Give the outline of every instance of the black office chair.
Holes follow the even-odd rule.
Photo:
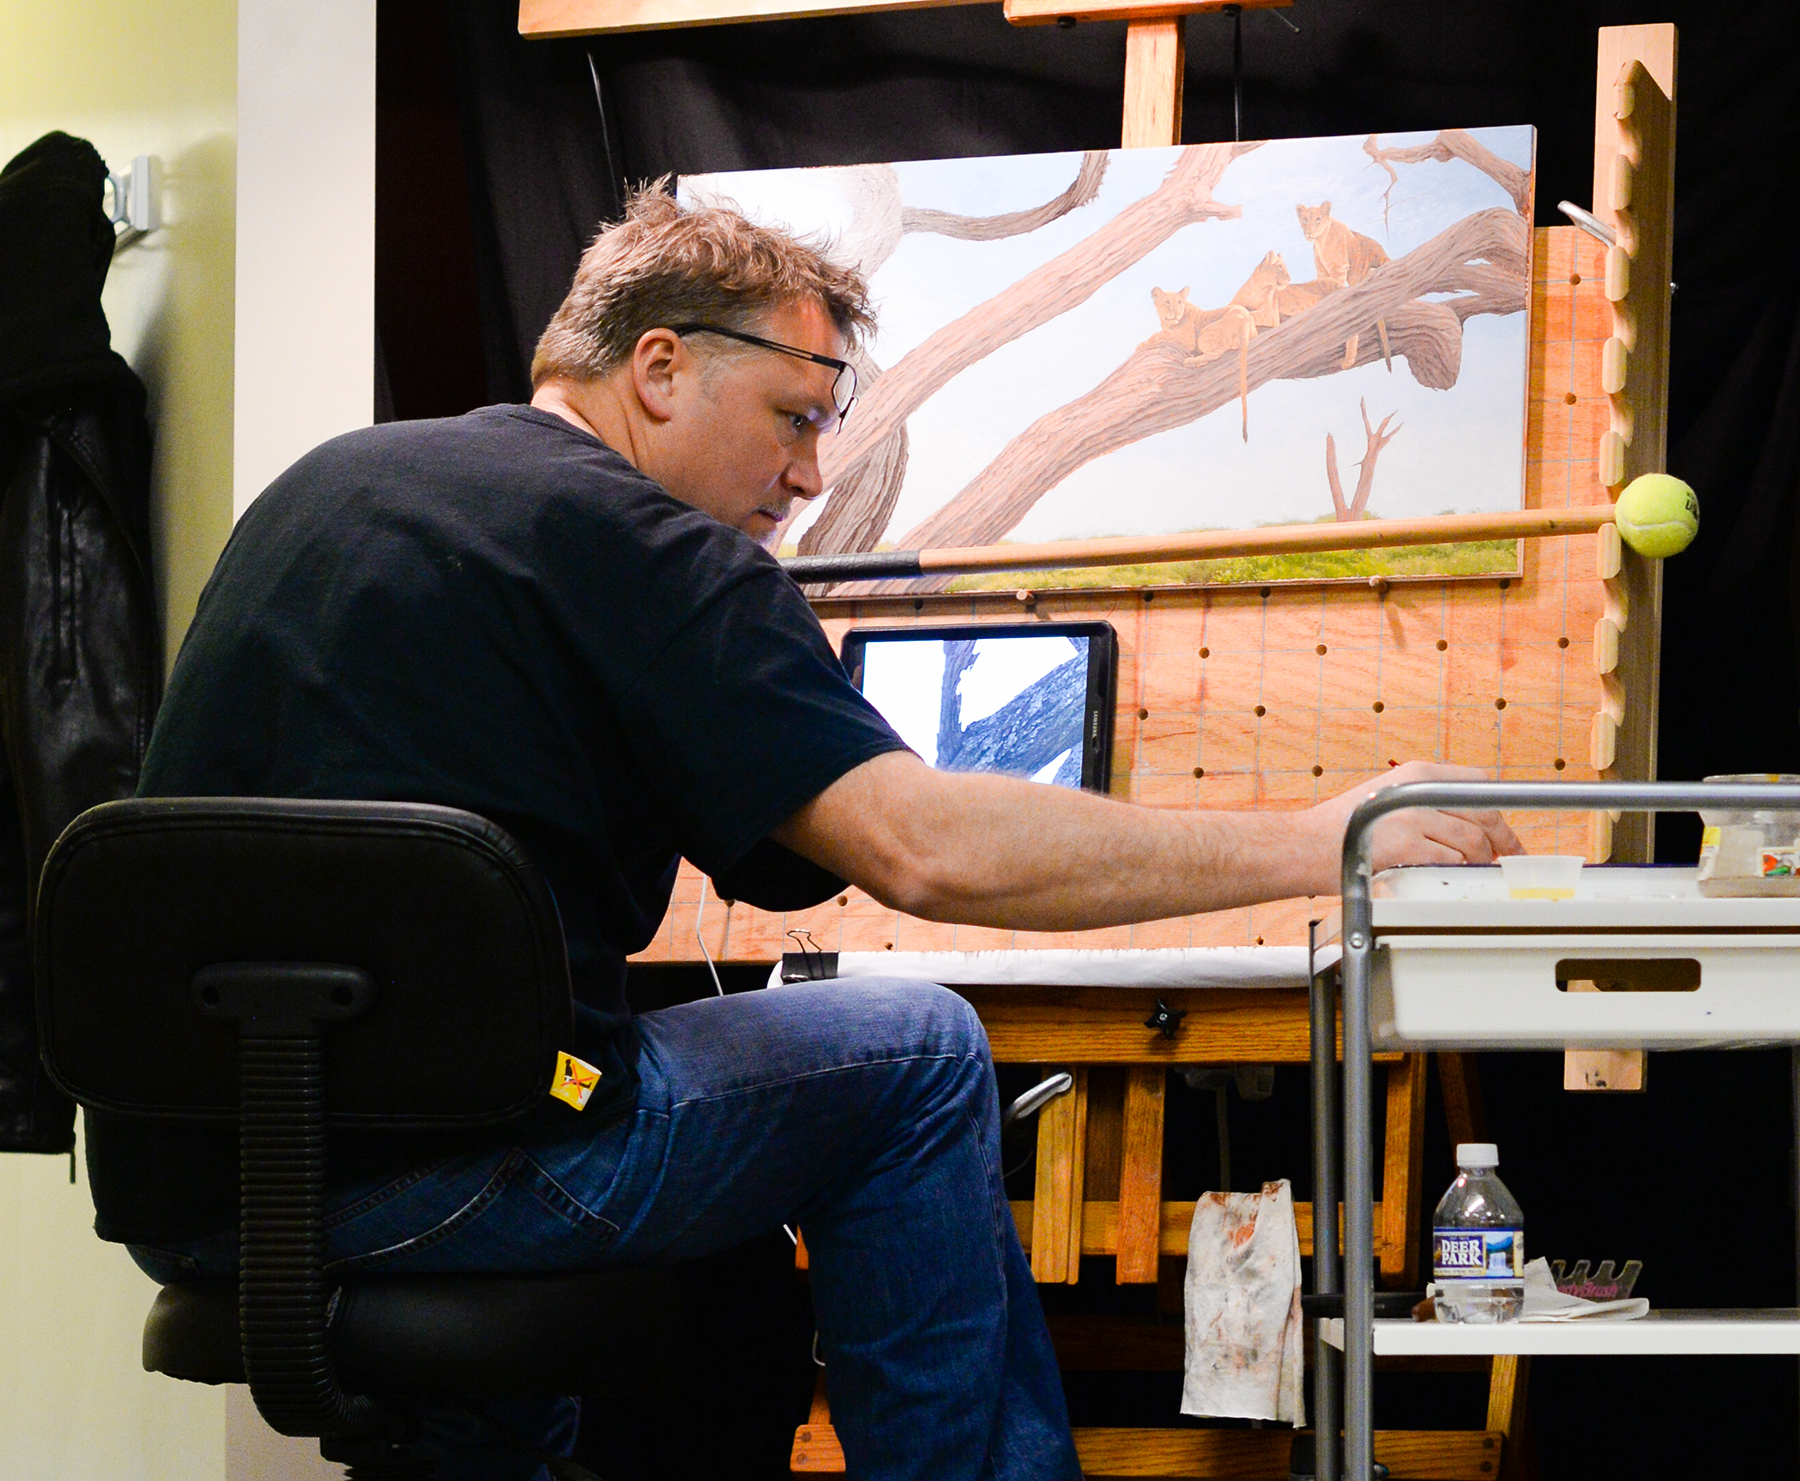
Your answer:
[[[558,1050],[569,1047],[572,1007],[561,928],[549,890],[509,836],[479,817],[447,808],[411,804],[190,798],[112,802],[81,815],[55,845],[42,875],[35,932],[40,1037],[49,1073],[82,1105],[124,1117],[238,1124],[242,1188],[239,1277],[164,1287],[142,1334],[145,1369],[203,1383],[247,1382],[262,1417],[282,1434],[320,1437],[322,1454],[359,1478],[429,1477],[408,1398],[425,1393],[492,1396],[643,1392],[673,1372],[697,1286],[680,1267],[620,1267],[574,1274],[353,1277],[336,1286],[323,1267],[327,1128],[428,1132],[493,1127],[521,1117],[546,1098]],[[586,1476],[579,1467],[557,1462],[552,1475]]]

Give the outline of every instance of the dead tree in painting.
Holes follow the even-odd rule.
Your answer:
[[[1128,206],[1090,236],[935,333],[885,372],[858,403],[842,434],[827,440],[820,450],[822,482],[834,492],[826,510],[799,545],[803,554],[873,549],[886,524],[872,520],[867,491],[845,500],[835,491],[903,427],[908,416],[960,372],[1015,339],[1085,302],[1100,285],[1121,273],[1183,227],[1200,220],[1238,217],[1241,208],[1213,200],[1213,191],[1230,161],[1255,145],[1213,144],[1185,149],[1158,190]],[[849,545],[840,538],[854,532],[867,543]]]
[[[1034,231],[1093,201],[1104,178],[1108,157],[1104,150],[1084,153],[1074,181],[1059,195],[1035,208],[979,218],[902,204],[899,175],[891,165],[852,166],[839,171],[839,185],[853,209],[853,226],[837,244],[837,253],[869,277],[890,257],[905,234],[918,232],[974,241],[993,241]],[[873,549],[890,520],[904,480],[910,450],[904,419],[891,428],[860,463],[836,479],[823,510],[799,541],[799,553]],[[864,406],[884,371],[862,352],[853,356]]]
[[[1347,503],[1344,498],[1338,470],[1334,438],[1329,432],[1326,436],[1326,470],[1337,521],[1344,521],[1362,518],[1369,502],[1378,454],[1402,428],[1396,425],[1390,433],[1388,426],[1395,412],[1385,416],[1378,427],[1371,426],[1366,407],[1366,400],[1358,399],[1366,437],[1366,452],[1359,464],[1358,484],[1353,498]]]

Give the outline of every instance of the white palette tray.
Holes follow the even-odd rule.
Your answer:
[[[1391,870],[1376,879],[1373,911],[1376,942],[1371,1010],[1374,1042],[1381,1048],[1674,1048],[1800,1041],[1800,898],[1710,899],[1698,895],[1694,869],[1608,867],[1584,869],[1575,899],[1511,900],[1497,868]],[[1632,990],[1581,990],[1595,981]]]

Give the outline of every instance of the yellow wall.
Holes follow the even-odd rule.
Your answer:
[[[0,163],[53,127],[88,138],[116,169],[141,152],[159,155],[165,168],[165,229],[118,255],[104,295],[115,343],[147,383],[156,446],[153,528],[159,596],[171,655],[231,524],[237,5],[227,0],[0,0]],[[100,1244],[91,1233],[92,1208],[85,1185],[70,1186],[68,1159],[0,1155],[0,1474],[12,1481],[212,1481],[226,1476],[226,1393],[149,1375],[140,1370],[138,1334],[154,1288],[119,1247]]]
[[[232,522],[235,177],[237,0],[0,0],[0,163],[54,127],[89,139],[116,170],[142,152],[161,157],[165,227],[115,257],[103,300],[117,347],[146,382],[157,449],[152,508],[158,594],[171,659]]]

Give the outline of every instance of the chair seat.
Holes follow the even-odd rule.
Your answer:
[[[622,1266],[603,1270],[557,1274],[446,1274],[355,1280],[342,1287],[330,1327],[333,1360],[346,1391],[372,1394],[435,1392],[494,1395],[653,1391],[676,1362],[702,1286],[688,1267]],[[175,1378],[212,1384],[246,1382],[240,1345],[236,1278],[164,1286],[152,1306],[143,1333],[143,1367]]]

